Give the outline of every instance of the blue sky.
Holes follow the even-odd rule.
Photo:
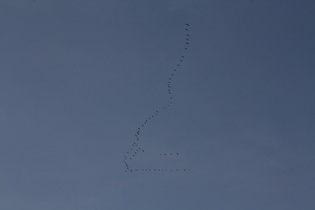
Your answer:
[[[315,4],[311,1],[275,0],[259,1],[255,0],[197,1],[188,0],[150,1],[94,1],[3,0],[0,4],[0,57],[0,167],[0,209],[13,210],[31,209],[35,210],[132,209],[188,209],[241,210],[311,209],[315,207],[313,196],[315,192],[314,117],[315,42],[314,15]],[[157,109],[159,113],[140,129],[139,142],[144,152],[140,151],[127,163],[132,171],[126,171],[124,157],[137,139],[135,135],[138,129]],[[168,82],[172,76],[171,89],[172,105],[162,110],[169,102]],[[189,32],[185,31],[185,23],[189,23]],[[187,32],[191,37],[186,45]]]

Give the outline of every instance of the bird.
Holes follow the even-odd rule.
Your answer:
[[[186,25],[186,26],[190,26],[187,22]]]

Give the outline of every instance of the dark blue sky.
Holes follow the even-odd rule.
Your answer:
[[[0,5],[0,134],[0,209],[11,210],[59,210],[148,209],[155,210],[192,209],[237,210],[251,209],[260,210],[290,210],[315,208],[313,196],[315,192],[315,142],[314,82],[315,76],[315,4],[311,1],[275,0],[212,0],[113,1],[59,0],[1,0]],[[141,147],[146,150],[127,162],[134,169],[168,169],[168,171],[139,171],[125,172],[124,156],[134,142],[137,129],[156,109],[161,111],[141,131],[140,139]],[[174,68],[178,68],[171,86],[173,101],[171,106],[162,111],[162,107],[169,103],[168,82]],[[189,23],[189,49],[184,51],[186,34],[185,23]],[[191,170],[175,172],[169,170],[177,168]],[[160,153],[180,153],[161,157]],[[185,56],[179,68],[177,65],[183,54]]]

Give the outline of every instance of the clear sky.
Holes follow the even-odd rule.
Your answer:
[[[0,198],[0,210],[102,210],[106,209],[121,210],[129,209],[146,210],[202,209],[217,210],[278,210],[315,209],[315,152],[315,95],[315,2],[310,0],[139,0],[0,0]]]

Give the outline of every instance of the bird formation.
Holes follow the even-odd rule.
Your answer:
[[[141,146],[140,138],[142,129],[143,129],[148,125],[151,120],[159,115],[161,111],[169,107],[173,104],[172,83],[174,79],[176,74],[184,61],[186,55],[182,54],[179,59],[176,65],[172,70],[169,76],[167,84],[168,102],[158,110],[153,111],[150,115],[146,117],[137,129],[134,135],[134,140],[131,145],[127,152],[125,153],[123,161],[125,166],[125,172],[184,172],[191,171],[188,169],[183,169],[175,168],[169,169],[145,168],[141,169],[135,168],[131,168],[128,163],[134,159],[139,153],[144,153],[145,151]],[[190,25],[186,22],[185,27],[186,34],[185,39],[185,47],[183,48],[185,51],[189,50],[190,38],[189,29]],[[160,153],[160,156],[180,156],[180,153]]]
[[[179,172],[183,171],[181,172],[187,172],[191,170],[189,169],[127,169],[129,170],[125,169],[125,172]]]

